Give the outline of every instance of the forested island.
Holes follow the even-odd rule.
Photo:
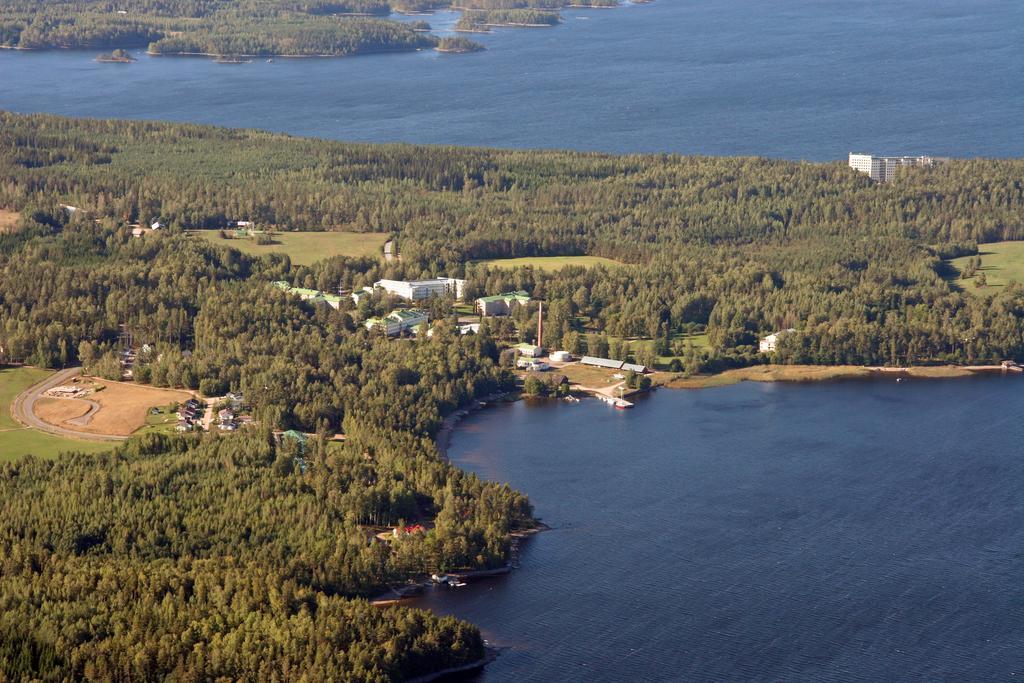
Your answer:
[[[116,49],[109,53],[105,53],[97,56],[96,61],[103,63],[131,63],[135,61],[135,58],[131,56],[131,54],[124,50],[120,49]]]
[[[363,324],[397,306],[386,297],[343,298],[337,309],[304,301],[271,283],[335,292],[360,290],[381,278],[413,279],[441,274],[466,278],[464,299],[521,289],[545,303],[545,345],[656,364],[671,354],[679,376],[763,363],[756,339],[767,331],[794,328],[769,358],[781,363],[852,364],[972,363],[1024,358],[1024,287],[1013,284],[982,298],[950,278],[948,258],[978,254],[978,242],[1024,238],[1024,161],[968,160],[907,171],[890,184],[876,184],[839,163],[811,164],[764,159],[600,154],[337,143],[252,131],[144,122],[78,120],[0,113],[0,209],[21,215],[16,227],[0,231],[0,364],[114,366],[124,329],[155,347],[136,366],[133,382],[217,394],[245,392],[256,426],[236,433],[139,436],[107,455],[66,455],[53,462],[30,457],[0,467],[0,563],[0,672],[13,679],[289,678],[302,671],[333,680],[399,680],[481,660],[484,643],[471,625],[401,608],[381,610],[362,601],[390,585],[433,572],[505,567],[514,534],[536,524],[524,495],[457,470],[440,455],[433,441],[447,417],[518,384],[502,348],[533,339],[537,310],[530,306],[464,337],[454,328],[452,300],[431,300],[434,335],[395,341]],[[400,246],[401,259],[334,256],[300,267],[281,254],[252,255],[187,234],[196,228],[221,229],[241,221],[283,232],[299,229],[384,234]],[[588,255],[607,261],[553,269],[489,266],[487,259]],[[417,523],[422,529],[381,542],[376,533]],[[278,437],[288,429],[313,435],[304,447]],[[707,337],[699,350],[683,340],[696,332]],[[132,236],[137,225],[159,225],[140,239]]]
[[[23,49],[145,48],[153,55],[257,56],[330,57],[389,51],[411,51],[438,46],[438,38],[427,33],[422,22],[401,22],[386,18],[393,12],[416,13],[449,8],[465,10],[464,24],[521,26],[558,24],[559,15],[548,2],[540,10],[532,0],[474,0],[468,3],[445,0],[211,0],[199,3],[188,0],[135,1],[122,7],[103,0],[9,0],[0,7],[0,47]],[[597,6],[616,6],[615,0],[604,0]]]
[[[436,50],[440,52],[453,53],[462,53],[477,52],[486,49],[480,44],[462,37],[446,37],[439,40]]]

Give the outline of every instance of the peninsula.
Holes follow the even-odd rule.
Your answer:
[[[431,574],[460,577],[507,571],[517,536],[539,526],[528,498],[507,486],[483,481],[449,464],[435,443],[463,412],[512,392],[563,397],[566,383],[588,388],[618,409],[657,379],[715,375],[723,380],[805,379],[915,368],[909,373],[974,372],[1024,359],[1024,289],[1016,280],[1018,251],[1001,245],[996,264],[984,244],[1016,238],[1024,205],[1022,160],[980,159],[904,169],[883,185],[839,162],[813,164],[773,160],[341,143],[203,126],[0,113],[0,365],[35,368],[2,396],[39,389],[17,405],[72,439],[74,428],[128,439],[54,459],[7,453],[0,474],[0,554],[7,559],[0,594],[9,618],[0,629],[2,667],[20,679],[285,678],[298,669],[334,679],[406,680],[479,665],[486,655],[480,631],[467,623],[397,606],[381,609],[364,599]],[[5,443],[36,434],[13,423]],[[82,365],[85,379],[51,372]]]

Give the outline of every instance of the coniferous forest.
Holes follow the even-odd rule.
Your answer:
[[[516,386],[500,342],[532,335],[532,308],[462,338],[447,321],[452,302],[432,301],[435,335],[393,341],[361,324],[396,304],[378,295],[332,309],[303,302],[273,286],[274,280],[330,292],[359,289],[383,277],[464,276],[468,298],[523,288],[545,302],[547,346],[606,352],[608,338],[643,337],[667,348],[680,332],[706,331],[711,347],[687,357],[683,371],[696,372],[760,362],[755,340],[762,332],[794,327],[774,357],[779,362],[878,364],[961,363],[1024,357],[1024,289],[1013,284],[987,299],[962,291],[948,276],[946,258],[977,253],[978,242],[1022,238],[1024,161],[970,160],[905,172],[891,184],[877,185],[841,164],[809,164],[763,159],[597,154],[338,143],[200,126],[0,114],[0,208],[20,212],[20,225],[0,234],[0,363],[100,367],[113,358],[123,328],[155,348],[136,366],[135,381],[214,394],[244,391],[258,426],[232,435],[145,435],[101,457],[69,454],[52,463],[29,457],[0,468],[0,678],[76,679],[233,678],[268,680],[398,680],[479,660],[484,645],[474,626],[401,608],[381,610],[361,600],[393,582],[428,572],[500,567],[510,559],[512,533],[536,523],[524,495],[456,470],[439,455],[433,440],[446,417],[464,405]],[[330,258],[311,266],[294,266],[285,255],[250,256],[188,235],[187,229],[222,228],[239,219],[280,230],[388,232],[400,248],[401,260]],[[614,258],[619,267],[503,270],[477,262],[487,258],[586,255]],[[424,523],[428,531],[382,543],[373,533],[406,523]],[[303,447],[272,434],[286,428],[317,434]],[[133,239],[131,225],[156,221],[165,228]]]

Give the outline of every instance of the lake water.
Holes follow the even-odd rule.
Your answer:
[[[1020,156],[1024,137],[1024,4],[1017,0],[760,0],[660,0],[650,4],[565,12],[565,23],[553,29],[505,29],[480,38],[489,51],[470,55],[445,55],[429,52],[321,60],[276,60],[274,64],[220,65],[206,59],[141,58],[134,65],[96,64],[90,53],[0,51],[0,108],[21,112],[48,112],[76,116],[162,119],[259,128],[338,139],[519,147],[567,148],[621,152],[662,151],[724,155],[759,155],[818,160],[844,158],[849,150],[970,156]],[[429,18],[436,27],[449,29],[456,17],[450,13]]]
[[[1024,679],[1024,380],[1017,377],[940,381],[876,381],[794,386],[755,384],[688,392],[662,390],[630,411],[617,411],[599,402],[502,405],[471,416],[457,429],[450,455],[457,465],[529,492],[537,512],[552,529],[525,542],[514,573],[449,591],[435,591],[415,604],[479,623],[489,641],[506,649],[479,679],[483,681],[1008,681]]]

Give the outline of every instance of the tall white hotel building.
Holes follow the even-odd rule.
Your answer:
[[[854,169],[867,175],[872,179],[879,182],[889,182],[894,178],[898,168],[905,166],[928,166],[949,161],[949,158],[926,156],[902,156],[890,157],[865,154],[849,153],[849,166]]]

